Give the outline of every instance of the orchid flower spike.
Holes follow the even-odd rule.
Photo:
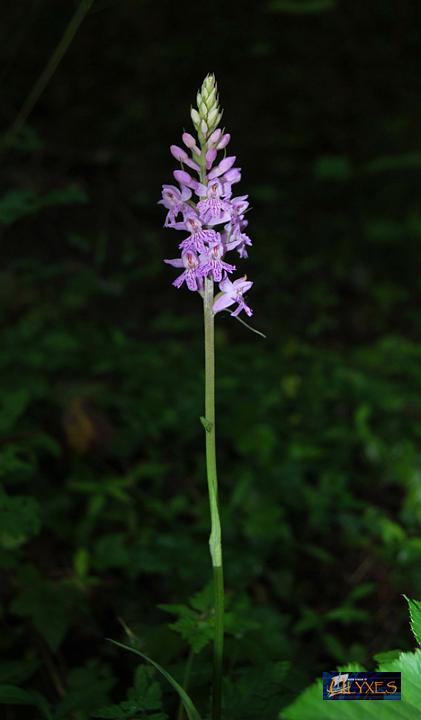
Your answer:
[[[226,254],[236,250],[241,261],[248,257],[247,248],[253,244],[245,230],[248,224],[245,214],[249,206],[247,195],[233,196],[233,186],[241,180],[241,170],[236,165],[236,156],[226,154],[226,148],[232,137],[219,126],[222,115],[215,76],[209,73],[204,80],[196,98],[198,106],[191,108],[191,117],[196,135],[184,131],[181,138],[184,148],[174,144],[170,148],[171,155],[181,165],[172,173],[177,185],[163,184],[161,203],[167,210],[164,226],[183,231],[186,235],[178,245],[181,252],[180,257],[163,261],[175,267],[183,268],[183,272],[172,284],[178,288],[183,285],[193,292],[203,293],[205,277],[219,284],[220,291],[213,304],[214,313],[236,306],[231,314],[236,317],[242,310],[249,316],[253,313],[242,297],[254,284],[245,278],[230,279],[237,266],[226,261]]]

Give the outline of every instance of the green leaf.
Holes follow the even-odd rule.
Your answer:
[[[56,720],[67,720],[71,717],[75,717],[75,713],[79,711],[83,711],[87,713],[92,713],[98,706],[105,705],[109,700],[109,692],[115,684],[115,680],[110,671],[107,665],[101,663],[96,660],[91,660],[83,666],[74,668],[70,671],[67,677],[67,692],[65,697],[61,700],[56,709]]]
[[[30,401],[29,393],[23,389],[19,389],[17,390],[11,390],[8,392],[2,392],[0,408],[0,432],[2,435],[13,430],[17,422],[25,411]]]
[[[402,672],[402,701],[376,702],[374,716],[371,702],[330,702],[322,699],[322,680],[318,681],[304,691],[294,702],[281,712],[280,716],[281,720],[334,720],[370,720],[374,717],[378,720],[421,720],[421,649],[411,653],[401,653],[398,659],[381,664],[377,669],[384,672],[393,671]],[[345,671],[363,670],[359,666],[348,666]]]
[[[168,626],[179,633],[190,646],[195,653],[199,653],[206,645],[212,641],[214,635],[213,590],[213,584],[209,583],[200,591],[189,598],[189,605],[181,604],[160,604],[159,608],[178,616],[177,620]],[[227,597],[225,611],[225,633],[230,634],[237,638],[241,638],[249,631],[257,630],[261,625],[252,616],[252,608],[247,595],[239,595]]]
[[[101,718],[109,720],[121,720],[135,717],[139,713],[139,708],[135,702],[125,701],[117,705],[114,705],[102,708],[92,713],[92,717],[97,718]]]
[[[88,202],[88,197],[85,191],[76,183],[72,183],[64,188],[52,191],[40,199],[40,207],[45,207],[59,205],[65,205],[84,204]]]
[[[40,663],[36,660],[18,660],[14,661],[10,660],[5,662],[0,663],[0,684],[15,683],[22,683],[29,679],[39,667]]]
[[[386,672],[401,672],[402,676],[402,700],[399,707],[404,709],[408,717],[412,720],[421,720],[421,650],[417,650],[413,653],[407,652],[400,655],[398,659],[384,663],[377,669]],[[383,720],[381,714],[378,720]],[[397,714],[392,717],[399,717]],[[385,715],[385,718],[390,717]]]
[[[79,579],[83,582],[87,579],[89,575],[90,563],[90,557],[89,552],[86,548],[80,547],[76,552],[74,556],[73,562],[73,566],[76,574]]]
[[[13,705],[27,705],[37,707],[44,718],[51,720],[52,716],[50,712],[48,703],[44,697],[41,694],[34,691],[29,692],[19,687],[12,685],[0,685],[0,704]]]
[[[169,624],[169,628],[179,633],[186,641],[190,646],[194,653],[199,653],[206,645],[210,643],[214,635],[214,622],[210,617],[200,620],[194,612],[187,609],[186,613],[181,616],[178,620],[173,623]]]
[[[192,608],[201,613],[209,613],[213,610],[214,594],[213,581],[205,585],[202,590],[195,593],[190,597],[189,602]]]
[[[269,4],[268,9],[277,12],[283,12],[291,14],[304,14],[319,13],[334,9],[336,5],[336,0],[273,0]]]
[[[27,477],[33,474],[34,469],[33,460],[29,455],[26,447],[16,444],[10,443],[4,448],[0,454],[0,477],[4,480],[5,484],[18,478]]]
[[[314,164],[314,173],[317,179],[323,180],[342,181],[349,179],[352,174],[352,167],[349,160],[346,156],[332,155],[326,155],[318,157]]]
[[[73,583],[68,581],[52,581],[43,579],[33,567],[27,567],[22,570],[20,578],[21,590],[16,596],[12,604],[11,608],[14,613],[22,617],[28,618],[45,639],[51,649],[56,651],[64,637],[76,613],[83,609],[81,592]]]
[[[128,695],[128,699],[118,704],[103,708],[101,708],[93,713],[93,717],[104,718],[116,720],[120,720],[138,717],[140,712],[143,718],[144,714],[147,714],[148,720],[167,720],[167,715],[163,712],[162,705],[162,692],[159,683],[152,678],[155,672],[154,668],[142,665],[136,669],[134,687],[129,690]]]
[[[104,535],[97,540],[94,547],[93,564],[96,570],[103,571],[110,568],[122,568],[127,566],[130,560],[126,536],[122,533],[113,533]]]
[[[11,135],[9,140],[10,146],[21,152],[26,153],[35,152],[44,148],[43,142],[36,130],[27,124],[20,131],[17,135]]]
[[[398,155],[386,155],[374,159],[365,165],[365,170],[371,173],[383,172],[386,171],[419,169],[421,166],[421,153],[416,151]]]
[[[0,546],[9,549],[17,548],[29,538],[35,535],[39,532],[41,525],[39,504],[34,498],[27,496],[8,496],[0,487]]]
[[[233,636],[238,639],[241,638],[249,632],[259,630],[262,624],[253,616],[253,608],[249,598],[246,594],[240,594],[237,596],[231,596],[226,603],[225,620],[225,633]]]
[[[134,720],[140,717],[139,712],[143,712],[142,707],[136,702],[127,700],[129,701],[124,701],[118,705],[109,706],[92,713],[92,717],[110,720],[127,720],[132,719]],[[167,715],[161,711],[157,713],[149,714],[147,716],[148,720],[167,720]],[[141,718],[145,717],[143,713]]]
[[[173,630],[179,633],[190,646],[194,653],[199,653],[212,640],[214,633],[214,618],[212,613],[213,605],[213,587],[211,582],[197,593],[192,596],[189,600],[190,605],[180,604],[162,604],[158,606],[160,609],[178,616],[176,621],[168,626]]]
[[[373,656],[374,661],[379,665],[397,659],[401,655],[402,651],[397,649],[395,650],[391,650],[378,653]]]
[[[53,191],[43,196],[31,190],[13,190],[5,194],[0,200],[0,223],[8,225],[26,216],[33,214],[46,207],[60,205],[70,205],[84,203],[88,200],[86,193],[77,184],[72,184],[62,189]]]
[[[271,664],[265,663],[232,674],[224,683],[224,716],[232,720],[276,720],[279,707],[286,692],[288,692],[288,674],[289,662],[276,662]]]
[[[188,720],[202,720],[190,697],[174,678],[161,666],[153,660],[138,650],[134,648],[111,639],[109,639],[113,644],[141,657],[155,667],[176,691],[178,694],[182,702],[188,718]]]
[[[421,646],[421,601],[411,599],[404,596],[408,603],[409,607],[411,629],[419,645]]]

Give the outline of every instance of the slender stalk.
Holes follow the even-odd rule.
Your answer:
[[[183,689],[188,693],[193,662],[194,657],[194,653],[192,649],[190,649],[185,668],[183,680],[182,685]],[[180,697],[180,701],[177,716],[177,720],[185,720],[184,705]]]
[[[36,81],[30,93],[23,104],[15,120],[7,133],[6,140],[9,142],[21,131],[33,109],[47,86],[69,47],[78,29],[94,3],[94,0],[81,0],[62,37],[45,67]]]
[[[218,504],[218,491],[216,457],[215,426],[215,371],[214,348],[214,316],[212,308],[213,302],[213,280],[205,277],[204,300],[205,369],[205,407],[206,459],[211,521],[211,532],[209,540],[210,551],[213,569],[215,627],[214,644],[212,715],[212,720],[220,720],[221,716],[222,696],[222,678],[224,627],[224,591],[220,518]]]

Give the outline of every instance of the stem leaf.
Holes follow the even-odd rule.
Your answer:
[[[108,639],[115,645],[141,657],[144,660],[153,665],[177,692],[184,707],[188,718],[188,720],[202,720],[190,697],[174,678],[159,664],[138,650],[134,648],[119,642],[112,639]]]
[[[411,628],[416,640],[421,647],[421,601],[417,600],[411,599],[404,595],[403,596],[408,603],[410,616],[410,620]]]
[[[200,422],[201,422],[206,432],[211,432],[213,427],[213,423],[208,420],[203,416],[200,417]]]

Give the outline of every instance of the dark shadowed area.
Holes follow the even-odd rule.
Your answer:
[[[185,720],[172,689],[152,670],[105,640],[136,641],[141,650],[166,667],[182,683],[188,666],[190,693],[207,717],[212,635],[208,501],[204,461],[202,308],[199,295],[171,287],[175,272],[161,261],[176,256],[179,234],[163,227],[165,212],[157,203],[177,164],[168,151],[191,128],[190,109],[205,74],[215,72],[226,126],[243,175],[237,194],[250,194],[250,257],[237,267],[255,282],[248,299],[254,310],[252,324],[268,336],[265,341],[222,312],[216,319],[218,450],[227,594],[225,720],[274,720],[305,686],[324,671],[353,662],[372,668],[375,653],[413,647],[403,595],[421,598],[421,54],[421,5],[407,0],[280,0],[198,3],[143,0],[95,0],[90,7],[45,88],[37,94],[36,83],[79,6],[75,0],[13,0],[0,8],[0,302],[1,324],[0,375],[0,715],[7,720],[88,720],[92,717],[140,720]]]

